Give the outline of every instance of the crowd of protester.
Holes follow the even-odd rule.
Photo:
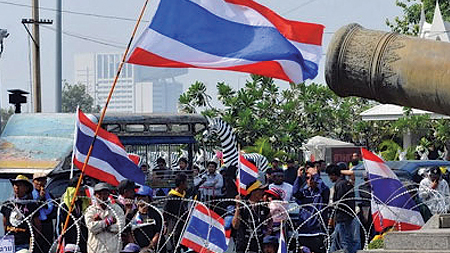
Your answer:
[[[355,198],[355,178],[352,168],[360,163],[359,155],[355,153],[351,162],[325,165],[325,161],[309,162],[300,165],[289,159],[283,169],[278,159],[274,159],[263,180],[255,180],[246,187],[246,194],[237,193],[235,181],[229,175],[236,175],[236,168],[219,169],[217,162],[209,161],[204,171],[200,172],[198,167],[189,168],[186,158],[179,159],[179,172],[175,176],[173,189],[153,189],[148,186],[139,186],[130,180],[124,180],[115,188],[102,182],[89,187],[83,181],[77,193],[78,176],[71,179],[65,193],[56,201],[46,189],[46,174],[34,173],[31,183],[26,176],[20,175],[10,180],[14,190],[14,197],[4,203],[1,208],[5,234],[14,236],[16,251],[48,252],[53,251],[98,253],[103,252],[185,252],[189,250],[179,243],[188,218],[191,200],[201,201],[225,219],[226,227],[231,232],[233,252],[277,252],[279,236],[282,232],[290,242],[290,249],[299,252],[331,252],[342,250],[349,253],[354,253],[374,236],[370,207],[371,191],[368,175],[363,173],[364,182],[358,186],[359,198]],[[419,185],[419,195],[433,213],[447,211],[450,204],[437,198],[438,193],[450,196],[448,183],[443,179],[441,169],[433,167]],[[166,178],[164,171],[168,170],[162,158],[157,161],[158,166],[151,172],[145,163],[141,168],[149,178],[156,176]],[[325,184],[324,177],[332,181],[332,185]],[[153,202],[163,194],[164,198],[158,200],[159,206]],[[188,175],[181,171],[192,171]],[[295,233],[295,240],[290,239]]]

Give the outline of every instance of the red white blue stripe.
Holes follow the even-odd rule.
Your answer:
[[[280,232],[279,245],[277,253],[287,253],[287,246],[284,234],[283,225],[283,221],[280,226]]]
[[[181,244],[197,252],[202,253],[212,252],[217,253],[222,253],[228,250],[229,235],[227,236],[225,232],[224,220],[218,214],[211,210],[201,203],[197,203],[192,212],[184,233],[181,240]]]
[[[322,51],[321,45],[324,25],[286,20],[268,8],[250,0],[158,0],[158,7],[149,26],[143,33],[128,58],[128,63],[159,67],[198,68],[239,71],[262,75],[299,83],[305,80],[314,78],[318,73],[318,66]]]
[[[237,179],[238,190],[241,194],[246,195],[246,190],[248,186],[258,178],[258,168],[252,163],[244,158],[245,157],[241,155],[239,156],[238,175],[238,181]]]
[[[387,166],[383,160],[366,149],[362,148],[362,154],[365,168],[368,173],[372,189],[372,196],[371,205],[374,224],[376,231],[381,231],[388,227],[394,226],[399,230],[416,230],[421,228],[425,224],[414,200],[392,170]]]
[[[141,185],[145,185],[145,176],[136,163],[131,160],[117,136],[100,128],[89,160],[85,170],[85,174],[92,177],[116,186],[124,179],[129,179]],[[75,143],[74,148],[74,164],[80,169],[82,168],[94,136],[97,125],[90,120],[80,109],[77,114]]]

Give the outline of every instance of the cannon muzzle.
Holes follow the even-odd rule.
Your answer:
[[[326,64],[326,82],[333,91],[340,96],[355,96],[373,99],[382,103],[388,103],[417,108],[443,114],[450,115],[450,43],[421,39],[409,36],[366,29],[357,24],[350,24],[339,29],[335,34],[328,48]]]

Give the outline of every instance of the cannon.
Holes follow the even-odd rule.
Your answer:
[[[342,97],[355,96],[371,99],[384,103],[396,104],[431,111],[442,114],[450,115],[450,43],[421,39],[415,37],[392,33],[366,29],[357,24],[350,24],[339,29],[335,34],[330,43],[327,54],[325,75],[328,86],[337,94]]]

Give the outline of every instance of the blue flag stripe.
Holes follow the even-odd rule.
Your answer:
[[[159,8],[148,28],[198,50],[210,54],[224,57],[237,58],[253,61],[288,60],[295,61],[303,66],[304,60],[299,50],[280,34],[278,30],[272,27],[258,27],[246,25],[226,20],[215,15],[194,3],[188,0],[166,0],[160,2]],[[213,24],[215,29],[210,29]],[[264,40],[264,44],[260,42]]]
[[[382,177],[369,173],[369,177],[373,189],[381,189],[379,190],[374,190],[373,193],[377,198],[379,200],[384,203],[388,205],[406,209],[417,210],[418,212],[418,208],[412,208],[415,206],[415,202],[409,193],[407,193],[406,189],[400,181],[396,179],[390,178]]]
[[[227,246],[225,237],[224,232],[215,227],[208,224],[207,222],[200,219],[195,216],[192,216],[188,228],[187,226],[187,231],[190,233],[202,238],[212,243],[219,247],[225,251],[227,250]],[[208,240],[207,240],[208,232],[209,230],[209,236]]]

